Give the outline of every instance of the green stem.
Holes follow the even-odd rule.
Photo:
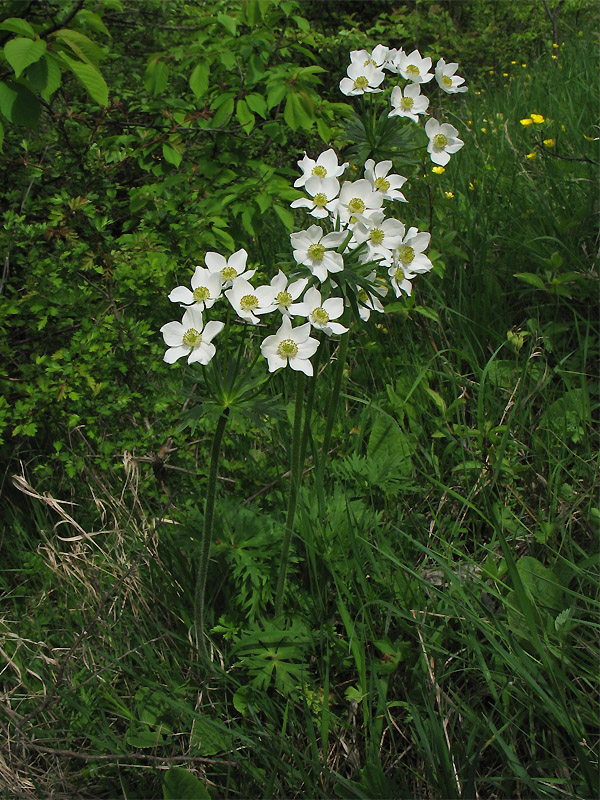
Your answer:
[[[281,561],[276,592],[275,609],[276,618],[281,616],[283,609],[283,602],[285,583],[289,557],[289,553],[294,524],[294,520],[302,471],[301,455],[302,439],[302,427],[304,391],[304,373],[298,371],[296,382],[296,394],[294,424],[292,444],[290,486],[286,523],[282,547]]]
[[[319,501],[320,512],[321,516],[324,511],[323,477],[328,454],[332,431],[339,402],[339,395],[340,393],[348,346],[349,336],[349,332],[341,337],[338,349],[336,369],[334,379],[334,384],[332,394],[330,399],[321,454],[316,474],[316,482]]]
[[[194,609],[196,642],[199,653],[204,660],[208,662],[209,658],[204,637],[205,589],[208,569],[208,565],[213,526],[218,464],[224,430],[229,416],[229,407],[225,407],[220,415],[215,432],[212,445],[206,499],[200,559],[199,561],[195,591]]]
[[[315,393],[322,353],[324,346],[325,335],[320,330],[318,336],[320,344],[315,356],[313,364],[313,376],[308,388],[304,418],[304,422],[300,454],[300,463],[302,469],[304,467],[311,423],[312,410],[314,403]]]

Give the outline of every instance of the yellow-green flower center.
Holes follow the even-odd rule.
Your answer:
[[[443,75],[442,79],[442,83],[446,88],[450,88],[452,85],[452,78],[447,75]]]
[[[438,148],[443,149],[448,144],[448,140],[446,136],[441,133],[437,133],[433,138],[434,145]]]
[[[230,266],[225,266],[221,271],[221,276],[224,281],[232,281],[236,278],[238,274],[236,269]]]
[[[322,208],[326,205],[327,201],[327,197],[324,193],[320,192],[313,196],[313,201],[316,207]]]
[[[365,204],[361,198],[356,197],[351,199],[348,205],[348,208],[351,213],[358,213],[362,214],[365,210]]]
[[[311,318],[313,322],[322,325],[326,325],[329,321],[329,315],[326,310],[322,307],[318,307],[313,310],[311,314]]]
[[[293,298],[290,293],[284,290],[278,293],[276,300],[277,304],[286,308],[291,304]]]
[[[411,97],[405,96],[401,98],[400,105],[401,109],[405,111],[409,111],[413,107],[414,103],[414,99]]]
[[[379,190],[383,192],[387,192],[390,187],[390,182],[384,177],[379,177],[374,180],[375,189]]]
[[[373,228],[370,233],[370,239],[373,244],[379,245],[383,242],[385,234],[383,230],[379,228]]]
[[[203,302],[210,298],[210,291],[207,287],[201,286],[194,289],[193,294],[193,298],[195,302]]]
[[[258,298],[253,295],[244,295],[240,300],[240,306],[242,310],[247,311],[251,311],[258,307],[259,303]]]
[[[327,176],[327,172],[326,168],[321,165],[315,165],[312,170],[312,175],[314,175],[322,178]]]
[[[199,346],[202,341],[202,334],[192,327],[184,333],[183,338],[183,344],[193,349]]]
[[[291,358],[296,356],[298,352],[298,346],[293,340],[289,339],[283,339],[279,344],[277,348],[277,352],[281,357],[286,358]]]
[[[361,75],[356,78],[354,82],[354,87],[357,89],[361,89],[363,90],[368,87],[368,79],[364,76]]]
[[[324,257],[325,249],[324,245],[317,243],[312,243],[308,248],[308,254],[313,260],[317,261],[321,261]]]
[[[397,254],[399,259],[404,266],[411,264],[414,259],[415,255],[414,250],[410,245],[402,244],[398,249]]]
[[[406,72],[410,75],[414,76],[418,76],[420,73],[419,67],[413,64],[406,66]]]
[[[399,284],[405,278],[405,274],[402,268],[401,267],[397,267],[394,273],[394,278]]]

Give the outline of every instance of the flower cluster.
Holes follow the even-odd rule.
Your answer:
[[[422,87],[434,79],[442,91],[449,94],[466,92],[465,79],[457,74],[458,64],[454,62],[447,63],[440,57],[432,73],[432,58],[423,58],[417,49],[407,55],[402,48],[396,49],[379,44],[370,52],[364,49],[350,52],[351,62],[347,70],[347,76],[340,81],[340,90],[349,97],[383,91],[381,87],[386,71],[400,76],[405,82],[404,86],[397,85],[392,89],[390,117],[404,117],[418,124],[419,117],[428,113],[429,98],[421,92]],[[432,116],[424,127],[429,140],[428,151],[431,159],[436,165],[445,166],[449,161],[451,155],[459,150],[464,144],[458,137],[458,130],[450,123],[441,123]]]
[[[181,357],[206,365],[216,353],[212,340],[225,327],[222,321],[203,319],[225,299],[243,324],[262,327],[272,313],[279,321],[278,329],[263,339],[260,348],[271,372],[287,366],[311,376],[314,370],[310,360],[319,347],[319,340],[310,334],[331,337],[348,333],[347,319],[352,311],[357,319],[367,321],[372,313],[384,311],[382,300],[391,292],[394,297],[411,294],[413,279],[433,268],[426,254],[431,235],[385,212],[388,205],[408,202],[401,190],[407,179],[393,171],[393,161],[368,159],[362,167],[361,176],[351,181],[344,177],[349,162],[342,162],[331,147],[314,159],[306,154],[297,162],[301,173],[293,185],[305,194],[291,203],[292,208],[303,208],[311,219],[306,229],[289,234],[294,266],[286,272],[280,268],[267,284],[256,285],[252,281],[257,270],[247,268],[248,253],[242,248],[227,258],[217,252],[206,253],[204,266],[196,266],[189,286],[179,286],[170,293],[169,300],[185,308],[181,322],[169,322],[160,329],[168,347],[163,360],[171,364]],[[457,65],[440,60],[431,73],[431,59],[378,45],[372,52],[353,50],[347,76],[339,85],[348,96],[378,91],[386,69],[400,75],[409,82],[404,88],[396,86],[391,96],[394,109],[388,116],[405,116],[416,122],[429,106],[419,87],[434,78],[446,93],[465,92],[464,79],[455,75]],[[441,168],[463,144],[453,126],[430,118],[425,126],[430,158]]]

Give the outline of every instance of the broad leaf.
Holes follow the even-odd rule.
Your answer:
[[[25,20],[20,18],[8,18],[0,23],[0,31],[9,31],[26,37],[33,38],[35,34],[34,30],[30,24]]]
[[[209,85],[210,65],[208,62],[200,62],[194,69],[189,79],[189,85],[196,99],[197,99],[204,95],[208,90]]]
[[[8,62],[14,70],[16,78],[19,78],[25,69],[39,60],[44,54],[46,50],[46,42],[40,39],[34,40],[18,37],[8,41],[4,48],[4,53]]]
[[[50,54],[46,53],[38,62],[30,66],[27,71],[27,78],[31,85],[40,93],[44,100],[48,101],[54,92],[59,88],[61,81],[61,71],[56,61]]]
[[[171,766],[164,776],[163,781],[163,788],[164,800],[210,800],[210,796],[205,786],[193,775],[183,767]]]
[[[103,51],[85,35],[77,31],[65,28],[57,31],[51,35],[59,41],[69,47],[73,52],[77,56],[83,61],[93,66],[97,67],[98,63],[104,56]]]
[[[5,83],[0,81],[0,112],[12,123],[29,127],[36,127],[41,111],[41,106],[38,100],[35,96],[28,88],[23,85],[13,81],[8,81]]]
[[[83,85],[92,99],[101,106],[108,106],[108,88],[104,79],[98,70],[89,64],[74,60],[62,53],[61,58],[73,73]]]

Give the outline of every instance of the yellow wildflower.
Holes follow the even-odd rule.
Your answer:
[[[521,64],[522,68],[526,68],[527,66],[527,64],[525,63],[523,63]]]
[[[509,73],[508,72],[504,72],[502,73],[504,77],[508,77]]]
[[[534,151],[527,154],[526,153],[526,158],[530,160],[533,160],[537,158],[537,152]]]
[[[517,62],[516,60],[512,60],[511,63],[511,64],[515,65]]]
[[[525,127],[526,127],[532,124],[533,123],[533,119],[529,118],[524,118],[520,120],[521,125]]]
[[[559,47],[558,43],[554,42],[553,44],[553,48],[557,48]]]
[[[487,132],[487,128],[486,127],[482,127],[481,130],[482,133],[486,133]]]
[[[469,189],[472,191],[476,190],[475,189],[475,185],[473,181],[469,181]]]
[[[439,175],[443,174],[445,171],[445,167],[438,165],[432,167],[432,172]]]
[[[533,123],[538,124],[543,124],[545,121],[544,116],[540,114],[533,113],[530,115]]]
[[[552,54],[551,58],[554,60],[558,60],[558,56],[554,54]]]
[[[444,192],[446,199],[453,199],[454,197],[454,196],[453,192],[449,191]]]
[[[547,148],[554,147],[556,141],[552,138],[547,138],[549,139],[544,139],[543,142],[544,146],[549,147]]]

